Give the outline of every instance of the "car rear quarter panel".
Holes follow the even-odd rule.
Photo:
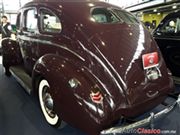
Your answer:
[[[46,54],[48,55],[43,56],[39,59],[35,65],[33,72],[34,88],[36,83],[36,78],[43,78],[47,79],[50,85],[51,94],[54,100],[55,106],[55,110],[62,119],[75,127],[77,127],[89,133],[96,134],[101,130],[106,127],[110,126],[115,119],[113,117],[112,108],[110,108],[108,103],[108,99],[104,99],[102,104],[97,104],[93,103],[90,97],[91,89],[95,84],[94,80],[92,80],[88,77],[87,76],[84,71],[78,67],[77,67],[68,61],[59,56],[51,54]],[[73,78],[77,78],[80,83],[79,84],[77,88],[71,88],[68,81]],[[119,113],[119,118],[121,118],[121,116]],[[84,124],[82,123],[88,123],[88,125]],[[101,114],[98,112],[101,111]],[[37,91],[33,92],[37,93]],[[117,116],[116,119],[117,121]]]

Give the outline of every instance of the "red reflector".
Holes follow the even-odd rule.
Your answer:
[[[101,103],[103,98],[101,93],[99,91],[95,93],[93,92],[91,92],[90,96],[93,102],[96,103]]]
[[[150,53],[142,55],[143,67],[145,69],[147,69],[158,66],[159,62],[158,53],[156,52],[152,52],[154,53]]]

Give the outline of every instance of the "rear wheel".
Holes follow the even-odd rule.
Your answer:
[[[59,127],[61,123],[61,121],[58,116],[54,110],[54,101],[50,93],[50,86],[47,80],[44,79],[39,82],[38,95],[41,109],[46,120],[50,125],[57,127]]]

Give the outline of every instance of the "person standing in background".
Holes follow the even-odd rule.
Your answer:
[[[11,35],[12,31],[11,33],[12,29],[11,25],[8,21],[8,20],[7,16],[2,16],[1,23],[0,32],[2,35],[2,39],[7,37],[11,37]]]

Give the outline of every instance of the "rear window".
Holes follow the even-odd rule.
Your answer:
[[[92,12],[92,16],[93,20],[94,21],[98,23],[105,23],[109,24],[114,23],[124,23],[122,22],[129,24],[139,23],[139,21],[131,14],[125,11],[120,10],[116,9],[109,8],[111,9],[105,8],[94,8]]]
[[[126,23],[131,24],[135,23],[139,23],[139,22],[136,18],[136,17],[129,13],[125,11],[114,9],[113,8],[113,12]]]
[[[92,17],[94,18],[95,22],[102,23],[110,23],[123,22],[121,21],[120,21],[118,17],[114,14],[113,13],[112,11],[105,8],[95,8],[92,12]]]

